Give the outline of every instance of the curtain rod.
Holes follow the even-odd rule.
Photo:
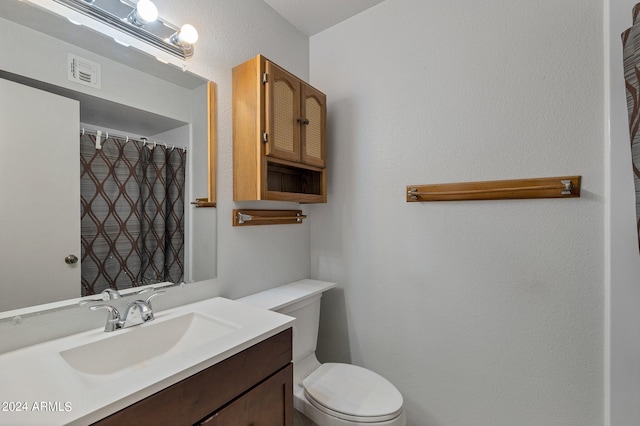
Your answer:
[[[133,136],[120,134],[116,132],[110,132],[83,126],[79,129],[82,135],[89,134],[97,135],[96,144],[96,149],[101,149],[102,140],[101,139],[103,135],[106,141],[110,137],[114,137],[122,139],[125,139],[125,142],[132,141],[143,143],[145,146],[150,144],[154,148],[159,145],[172,150],[176,148],[180,149],[184,152],[187,152],[187,147],[177,147],[173,144],[169,144],[160,142],[152,141],[148,138],[144,136]]]

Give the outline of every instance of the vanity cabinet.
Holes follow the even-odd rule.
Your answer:
[[[278,334],[128,407],[96,423],[101,426],[130,424],[143,425],[200,425],[215,426],[219,425],[232,426],[293,426],[293,367],[291,363],[292,355],[292,330],[288,329]]]
[[[292,405],[292,400],[287,402],[287,396],[283,389],[292,386],[292,378],[293,366],[289,365],[260,384],[250,391],[235,400],[200,423],[200,425],[213,426],[230,426],[235,425],[242,426],[253,425],[278,426],[292,424],[287,422],[282,409],[287,403]]]
[[[234,157],[234,201],[265,200],[296,201],[306,203],[326,203],[326,95],[262,56],[258,56],[233,68],[233,135]]]

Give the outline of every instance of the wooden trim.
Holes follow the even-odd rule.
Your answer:
[[[253,78],[257,84],[256,96],[258,97],[258,102],[256,111],[258,123],[258,131],[256,137],[253,142],[256,158],[256,171],[253,177],[254,181],[252,183],[256,190],[255,200],[264,200],[267,189],[267,181],[266,177],[267,171],[267,158],[264,153],[266,148],[262,138],[262,134],[267,128],[268,115],[267,110],[268,106],[267,95],[267,85],[262,83],[262,75],[267,72],[267,65],[268,59],[261,55],[259,55],[253,60],[257,61],[257,75]],[[251,143],[249,140],[247,143]]]
[[[289,161],[277,158],[271,157],[266,160],[270,163],[275,163],[300,169],[304,169],[319,172],[324,172],[325,168],[301,163],[297,162]]]
[[[555,177],[490,181],[438,184],[422,185],[411,185],[406,187],[406,202],[439,201],[480,200],[515,199],[556,198],[569,198],[580,197],[581,176]]]
[[[217,119],[216,112],[217,98],[216,83],[209,81],[208,84],[208,165],[209,169],[208,190],[208,202],[215,205],[216,201],[216,182],[217,160]]]
[[[314,201],[314,203],[327,203],[327,191],[328,185],[327,181],[328,177],[327,169],[325,167],[322,172],[321,177],[322,181],[321,186],[322,184],[322,194],[318,201]],[[326,163],[326,157],[325,159],[325,165]]]
[[[267,200],[278,201],[285,201],[305,203],[326,203],[326,195],[309,194],[299,193],[294,193],[275,191],[267,191],[266,198]]]
[[[216,98],[216,83],[209,81],[207,84],[207,115],[208,137],[208,193],[206,198],[197,198],[191,204],[197,207],[216,207],[216,186],[217,164],[216,158],[217,156],[217,141]]]
[[[260,175],[264,167],[262,163],[262,145],[259,141],[264,124],[261,118],[264,105],[264,99],[262,84],[259,80],[258,76],[263,69],[264,58],[258,56],[253,59],[233,68],[232,89],[233,154],[233,166],[234,170],[233,189],[233,201],[254,200],[260,199]]]
[[[263,225],[286,224],[293,224],[300,223],[308,217],[302,214],[302,210],[261,210],[233,209],[233,226],[250,226]],[[250,217],[250,219],[242,220],[241,215]]]

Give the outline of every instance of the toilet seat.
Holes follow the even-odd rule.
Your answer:
[[[349,364],[333,363],[324,363],[303,380],[304,393],[309,402],[315,407],[323,412],[343,420],[370,423],[382,422],[394,419],[402,412],[403,398],[399,391],[387,380],[376,373],[361,367]]]

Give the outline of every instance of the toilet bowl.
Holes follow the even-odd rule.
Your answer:
[[[296,318],[293,328],[294,397],[294,408],[318,426],[349,426],[358,425],[381,426],[406,426],[406,421],[402,396],[393,384],[375,372],[355,365],[339,363],[319,363],[315,354],[318,333],[320,310],[320,301],[322,292],[334,287],[334,283],[311,280],[304,280],[272,289],[242,298],[237,301],[268,309]]]

